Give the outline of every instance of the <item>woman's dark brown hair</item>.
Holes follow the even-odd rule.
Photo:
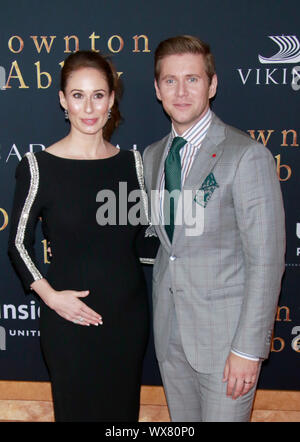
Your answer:
[[[121,87],[116,70],[110,60],[106,57],[94,51],[77,51],[77,52],[70,54],[65,61],[61,73],[61,89],[64,93],[65,91],[68,79],[71,73],[82,68],[93,68],[98,70],[105,76],[109,89],[109,93],[115,92],[115,97],[114,103],[111,109],[111,115],[103,129],[103,138],[109,141],[113,132],[119,125],[122,118],[119,110],[118,103],[121,93]]]

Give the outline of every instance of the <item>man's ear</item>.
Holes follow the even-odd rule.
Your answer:
[[[154,84],[156,92],[156,95],[159,101],[160,100],[161,102],[161,96],[159,87],[156,79],[155,78]]]
[[[212,78],[211,83],[209,87],[209,97],[210,99],[214,97],[216,93],[217,89],[218,82],[216,73],[214,74]]]

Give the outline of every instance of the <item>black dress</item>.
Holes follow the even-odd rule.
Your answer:
[[[124,210],[120,218],[119,207],[119,194],[124,209],[125,199],[131,191],[139,189],[135,159],[132,151],[121,150],[117,155],[106,159],[92,160],[80,160],[61,158],[44,151],[24,157],[18,166],[16,175],[17,181],[11,223],[9,253],[25,286],[29,288],[32,282],[42,277],[35,262],[34,253],[34,232],[37,221],[41,216],[44,235],[50,242],[53,257],[46,278],[55,290],[90,290],[90,295],[81,299],[103,317],[103,325],[80,326],[64,319],[49,308],[41,301],[40,330],[42,350],[49,370],[52,387],[55,417],[55,421],[138,421],[142,363],[148,336],[148,304],[145,281],[136,246],[137,238],[145,227],[124,222]],[[115,225],[99,225],[96,216],[103,203],[108,209],[101,212]],[[115,196],[116,204],[108,204],[108,199],[97,193],[107,189],[109,197]],[[127,202],[127,212],[136,204]]]

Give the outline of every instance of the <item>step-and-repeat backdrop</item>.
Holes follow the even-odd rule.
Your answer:
[[[142,152],[147,145],[160,138],[169,131],[170,123],[155,96],[153,84],[153,63],[154,51],[160,40],[179,34],[195,34],[209,43],[215,56],[219,81],[218,93],[213,103],[213,109],[224,121],[241,129],[265,145],[273,154],[285,202],[287,235],[286,269],[277,313],[270,358],[263,366],[259,387],[271,389],[300,389],[300,299],[299,295],[300,243],[300,185],[300,128],[299,124],[300,84],[300,31],[299,24],[300,4],[298,0],[228,0],[212,2],[208,0],[153,0],[148,2],[136,0],[73,0],[67,1],[49,0],[42,2],[34,0],[20,0],[2,5],[0,16],[0,312],[0,380],[48,380],[48,374],[39,348],[39,300],[32,295],[26,296],[7,256],[7,243],[13,194],[15,182],[14,177],[16,166],[26,152],[41,150],[66,135],[69,128],[58,102],[59,76],[62,62],[70,53],[79,49],[92,49],[111,56],[123,82],[124,90],[121,106],[124,121],[111,140],[122,149],[131,149],[134,145]],[[143,383],[155,385],[161,383],[151,336],[144,364]],[[36,244],[37,256],[45,271],[48,265],[45,241],[38,228]],[[145,268],[149,289],[149,302],[151,306],[151,268]]]

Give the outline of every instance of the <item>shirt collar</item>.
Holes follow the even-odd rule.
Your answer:
[[[198,148],[201,144],[206,135],[208,129],[210,125],[212,117],[212,112],[209,107],[209,109],[208,110],[202,118],[195,124],[184,132],[181,136],[183,138],[187,141],[188,144],[191,144]],[[179,136],[176,132],[176,131],[173,125],[172,126],[172,139],[177,136]]]

